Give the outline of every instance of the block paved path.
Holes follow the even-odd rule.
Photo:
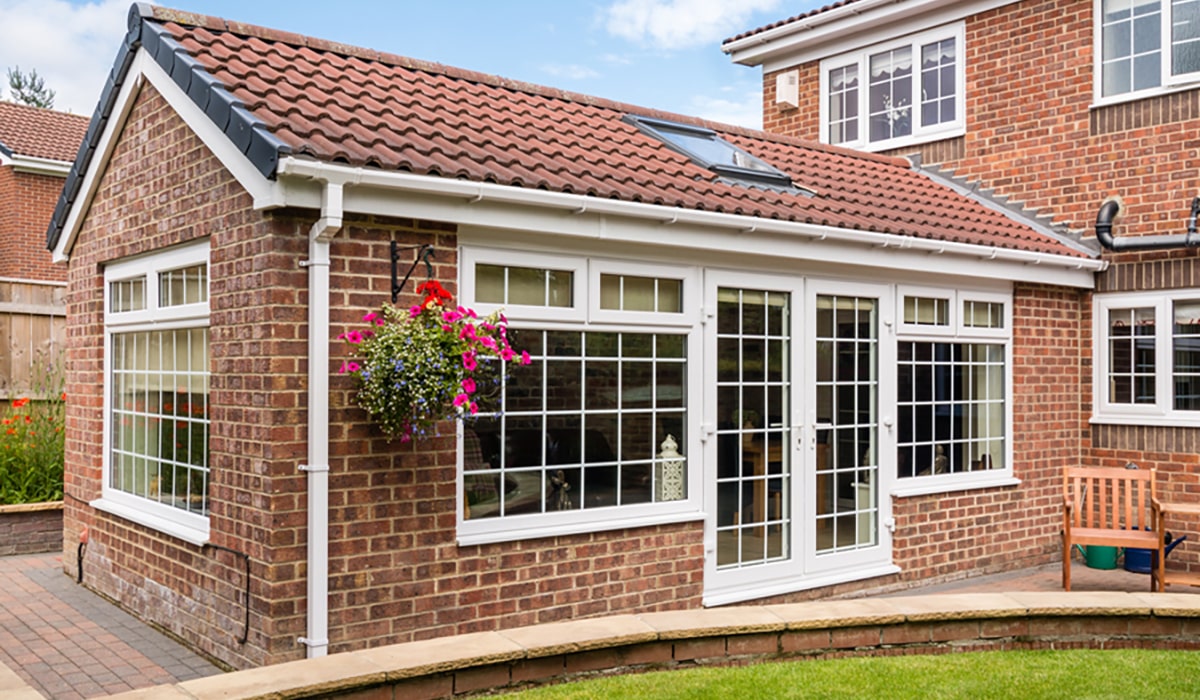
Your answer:
[[[0,557],[0,662],[36,691],[53,700],[79,700],[222,673],[220,668],[84,587],[63,573],[60,553]]]

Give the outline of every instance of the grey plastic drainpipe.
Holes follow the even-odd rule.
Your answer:
[[[1200,247],[1200,236],[1197,236],[1197,220],[1200,215],[1200,197],[1195,197],[1192,202],[1186,233],[1180,234],[1145,236],[1118,239],[1113,236],[1112,229],[1115,219],[1122,213],[1123,205],[1118,198],[1110,198],[1102,204],[1097,214],[1095,229],[1097,239],[1103,247],[1114,252],[1156,250],[1175,248],[1191,248]]]

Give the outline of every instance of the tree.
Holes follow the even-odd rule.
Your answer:
[[[17,102],[37,107],[52,109],[56,91],[46,88],[43,78],[38,75],[36,69],[31,69],[27,74],[21,71],[20,66],[6,70],[12,99]]]

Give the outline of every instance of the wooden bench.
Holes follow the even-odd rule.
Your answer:
[[[1158,529],[1160,505],[1156,498],[1156,470],[1082,467],[1068,467],[1064,470],[1063,553],[1063,587],[1069,592],[1071,587],[1071,550],[1074,545],[1093,545],[1154,550],[1154,558],[1161,560],[1163,539]],[[1159,569],[1155,560],[1152,570],[1150,588],[1152,592],[1160,590]]]

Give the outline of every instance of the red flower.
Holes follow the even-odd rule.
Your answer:
[[[29,398],[18,398],[12,402],[12,407],[17,408],[23,407],[29,403]]]

